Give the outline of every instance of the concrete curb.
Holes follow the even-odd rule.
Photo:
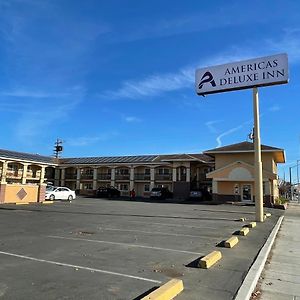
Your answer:
[[[169,300],[174,299],[177,295],[183,291],[184,287],[183,285],[183,281],[178,279],[172,279],[163,285],[153,292],[146,296],[141,299],[142,300]]]
[[[278,220],[267,240],[264,245],[261,249],[255,261],[252,265],[245,278],[236,295],[234,299],[237,300],[246,300],[250,299],[251,295],[255,288],[258,281],[260,275],[263,270],[266,261],[275,239],[281,224],[284,217],[285,216],[281,216]]]
[[[214,265],[217,262],[222,258],[222,255],[220,251],[214,251],[212,252],[200,259],[199,263],[199,267],[202,268],[207,269]]]

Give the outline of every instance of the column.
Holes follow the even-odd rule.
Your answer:
[[[186,182],[190,182],[190,168],[186,168]]]
[[[23,168],[22,181],[21,183],[24,184],[26,184],[27,172],[28,168],[28,164],[23,164]]]
[[[97,188],[97,171],[98,169],[97,168],[93,168],[93,190],[95,191]]]
[[[154,188],[155,182],[155,169],[156,168],[152,167],[150,169],[150,191]]]
[[[61,171],[61,186],[65,186],[65,168],[62,168]]]
[[[177,180],[176,175],[177,177],[177,171],[176,167],[173,167],[173,174],[172,178],[173,182],[176,182]]]
[[[38,197],[37,202],[41,202],[45,201],[45,196],[46,188],[47,184],[44,183],[45,179],[45,168],[46,168],[45,166],[41,166],[40,180],[39,185]]]
[[[182,169],[180,166],[178,169],[178,179],[177,177],[178,181],[181,181],[181,175]]]
[[[77,171],[76,178],[76,190],[80,190],[80,182],[81,174],[81,170],[82,169],[78,168],[75,170]]]
[[[212,184],[212,193],[214,194],[218,194],[218,182],[217,181],[213,179]]]
[[[3,162],[2,171],[1,180],[1,184],[6,184],[7,167],[8,164],[7,161],[5,161]]]
[[[7,184],[6,181],[7,167],[7,163],[8,165],[7,161],[5,161],[3,162],[1,178],[0,191],[0,203],[4,203],[5,199],[6,188]]]
[[[56,168],[55,169],[55,173],[54,184],[55,186],[59,186],[60,169]]]
[[[114,188],[115,184],[115,173],[116,169],[117,168],[113,167],[111,169],[111,186],[113,186]]]
[[[264,220],[263,198],[262,177],[262,166],[261,153],[260,130],[260,124],[259,107],[258,90],[255,86],[253,89],[253,104],[254,126],[254,159],[255,181],[255,199],[256,221],[259,222],[263,222]]]
[[[40,180],[40,184],[43,184],[45,179],[45,168],[47,167],[43,166],[41,167]]]
[[[130,192],[133,188],[134,190],[134,167],[130,167]]]

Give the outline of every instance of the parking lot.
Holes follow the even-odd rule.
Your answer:
[[[0,258],[0,296],[5,299],[140,299],[141,295],[173,278],[183,279],[185,290],[175,299],[232,299],[257,254],[282,212],[271,209],[272,216],[262,224],[258,224],[246,237],[239,237],[240,242],[232,249],[216,247],[219,242],[232,236],[233,232],[255,219],[254,206],[218,205],[206,205],[182,203],[152,203],[148,201],[111,200],[86,198],[79,197],[71,203],[61,202],[45,205],[38,204],[26,205],[1,205],[0,210],[0,233],[1,237]],[[195,268],[194,261],[214,250],[221,250],[223,258],[209,270]],[[246,222],[236,222],[241,217],[247,218]]]

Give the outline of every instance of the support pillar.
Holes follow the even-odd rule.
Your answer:
[[[77,172],[76,175],[76,190],[80,190],[80,184],[81,172],[80,168],[77,168],[76,171]]]
[[[190,182],[190,168],[186,168],[186,182]]]
[[[131,167],[130,170],[130,190],[131,192],[134,188],[134,167]]]
[[[60,169],[56,168],[55,169],[55,173],[54,184],[55,186],[59,186],[60,173]]]
[[[95,191],[97,188],[97,170],[99,169],[95,168],[93,170],[93,190]]]
[[[26,184],[27,172],[28,168],[28,164],[23,164],[23,168],[22,179],[21,178],[22,182],[21,183],[25,185]]]
[[[7,161],[4,161],[2,167],[1,182],[1,184],[6,184],[7,168],[8,164]]]
[[[65,170],[66,172],[65,168],[62,168],[61,171],[61,186],[65,186]]]
[[[177,171],[176,167],[173,167],[172,174],[173,172],[172,177],[173,182],[176,182],[177,180],[176,176],[177,178]]]
[[[115,174],[116,168],[114,167],[112,168],[111,169],[111,186],[115,187]]]
[[[156,168],[152,167],[150,169],[150,191],[154,188],[155,184],[155,169]]]
[[[256,221],[259,222],[264,222],[263,209],[263,196],[262,173],[262,169],[261,152],[260,131],[259,108],[258,89],[253,87],[253,102],[254,124],[254,156],[255,178],[255,199]]]

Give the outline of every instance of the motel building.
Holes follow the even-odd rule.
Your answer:
[[[41,202],[45,200],[46,185],[50,183],[56,186],[66,186],[82,195],[94,195],[97,188],[105,186],[113,186],[120,190],[122,196],[129,196],[131,190],[135,189],[137,197],[149,197],[151,189],[155,187],[166,187],[173,192],[175,198],[188,198],[190,190],[201,189],[206,189],[213,192],[213,199],[221,202],[232,201],[254,201],[254,156],[253,143],[247,142],[241,143],[218,148],[195,154],[149,155],[133,156],[97,157],[62,158],[57,159],[52,157],[6,150],[0,150],[0,172],[1,176],[0,193],[0,203]],[[262,152],[264,187],[264,198],[267,203],[271,202],[278,197],[278,186],[277,163],[285,163],[285,157],[284,150],[277,148],[262,145]]]

